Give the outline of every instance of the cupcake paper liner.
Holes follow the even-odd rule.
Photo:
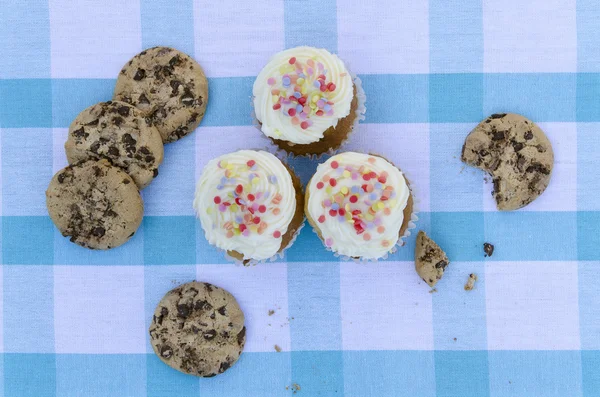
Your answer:
[[[351,76],[356,89],[356,94],[358,101],[358,105],[356,111],[356,117],[351,129],[338,148],[330,148],[324,152],[316,154],[312,153],[300,154],[295,154],[291,152],[288,152],[277,145],[267,136],[262,132],[260,123],[256,117],[255,110],[254,112],[253,97],[251,100],[252,112],[251,110],[252,125],[259,130],[261,135],[268,143],[269,151],[278,154],[278,157],[282,159],[298,157],[306,157],[312,160],[319,160],[325,155],[333,155],[339,152],[340,150],[357,128],[360,121],[365,120],[366,106],[366,95],[363,88],[361,79],[348,68],[348,64],[345,63],[347,69]]]

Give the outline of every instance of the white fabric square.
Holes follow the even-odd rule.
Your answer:
[[[429,73],[429,6],[427,1],[403,1],[393,0],[375,1],[353,0],[337,0],[338,50],[340,58],[348,63],[349,68],[353,73],[362,74],[394,74]]]
[[[51,77],[56,78],[116,78],[121,68],[132,56],[141,51],[141,18],[139,1],[95,0],[87,0],[83,3],[64,0],[49,0],[51,51]]]
[[[205,165],[211,160],[222,155],[244,149],[266,150],[273,146],[260,130],[253,126],[244,126],[224,127],[221,126],[217,127],[200,127],[195,133],[196,157],[196,180],[198,180]]]
[[[497,262],[487,261],[485,279],[488,346],[489,350],[580,350],[579,312],[578,301],[578,262]]]
[[[68,165],[68,161],[66,156],[65,151],[64,145],[67,140],[68,136],[68,128],[55,128],[52,130],[53,146],[53,175],[57,172]]]
[[[274,54],[283,50],[285,45],[284,18],[284,6],[283,1],[271,0],[264,0],[260,2],[260,7],[254,0],[238,0],[202,1],[196,0],[194,4],[194,18],[195,54],[208,77],[256,76]],[[264,23],[266,17],[269,23]]]
[[[554,153],[554,166],[549,185],[543,193],[533,202],[522,209],[522,211],[577,211],[577,128],[576,123],[548,122],[546,123],[538,123],[539,127],[544,131],[551,143]],[[490,193],[493,188],[491,178],[487,177],[483,189],[484,211],[496,211],[496,206],[494,198]]]
[[[197,280],[203,282],[209,282],[228,291],[235,297],[244,313],[247,336],[244,352],[274,352],[274,346],[278,345],[284,352],[291,350],[288,310],[287,267],[285,263],[275,262],[256,266],[246,267],[239,265],[197,265]],[[269,316],[270,310],[275,311]]]
[[[414,269],[414,262],[403,262],[381,261],[375,266],[368,264],[349,262],[341,264],[340,286],[343,350],[434,350],[433,338],[432,298],[428,287],[423,285]]]
[[[507,72],[577,72],[577,47],[576,0],[507,0],[503,1],[485,0],[483,4],[484,56],[484,72],[502,73]]]
[[[430,210],[430,153],[429,124],[407,123],[405,124],[361,124],[349,139],[343,150],[370,153],[382,156],[391,162],[404,172],[412,187],[419,212],[426,212]]]
[[[54,266],[54,308],[55,344],[57,353],[94,354],[117,354],[146,353],[145,345],[147,336],[144,318],[144,272],[142,266]]]

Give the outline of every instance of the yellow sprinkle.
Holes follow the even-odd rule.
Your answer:
[[[233,170],[234,169],[234,165],[233,164],[229,164],[225,167],[229,170]]]
[[[343,177],[348,178],[351,176],[351,172],[347,170],[344,170],[343,175],[342,173]]]
[[[379,201],[377,204],[378,211],[379,210],[381,210],[385,208],[385,204],[383,202]]]
[[[281,136],[283,134],[279,131],[281,130],[275,129],[275,133],[277,136]]]
[[[279,100],[279,96],[275,95],[272,96],[272,101],[275,105],[276,102],[277,104]]]
[[[212,207],[208,207],[206,210],[207,214],[209,214],[209,215],[213,213],[213,209]]]
[[[345,213],[345,218],[348,220],[352,220],[352,215],[348,212]]]
[[[302,86],[304,84],[305,80],[304,78],[298,78],[297,83],[298,85]]]
[[[309,106],[310,108],[314,110],[316,108],[316,104],[311,102]]]
[[[282,65],[279,69],[280,74],[285,74],[287,70],[286,66],[284,65]]]
[[[258,226],[254,225],[252,226],[249,227],[249,228],[252,233],[257,233],[258,229]]]
[[[350,204],[348,203],[346,203],[345,208],[346,211],[349,212],[350,212],[351,208],[350,209]],[[349,215],[348,213],[347,215]]]
[[[397,202],[397,200],[395,199],[393,199],[389,201],[389,206],[392,208],[396,206]]]
[[[231,175],[231,171],[229,170],[225,170],[225,175],[228,179]]]
[[[258,177],[254,177],[252,180],[252,184],[257,184],[261,181],[260,180]]]
[[[241,233],[239,229],[240,228],[235,228],[233,231],[235,235],[240,235]]]
[[[232,222],[233,229],[234,228],[236,229],[239,228],[239,224],[235,222]]]
[[[325,190],[327,194],[331,194],[332,189],[331,186],[326,187],[326,190]]]
[[[318,95],[314,95],[312,98],[312,102],[316,103],[320,98],[320,96]]]
[[[307,91],[306,85],[305,87],[304,85],[301,89],[301,91],[302,95],[306,95]]]
[[[238,205],[236,204],[232,204],[230,207],[230,211],[235,212],[239,211],[238,210]]]
[[[344,187],[341,188],[341,193],[344,195],[348,194],[348,188],[344,186]]]
[[[226,160],[221,160],[220,163],[222,168],[226,167],[228,163]]]
[[[364,217],[365,217],[366,220],[370,221],[374,219],[374,215],[367,213],[366,213]]]

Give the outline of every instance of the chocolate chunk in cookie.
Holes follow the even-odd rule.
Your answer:
[[[429,286],[434,287],[438,281],[442,278],[445,270],[449,263],[448,258],[443,250],[429,237],[423,231],[419,231],[416,241],[415,254],[415,267],[418,274]]]
[[[223,289],[208,283],[190,282],[168,292],[157,306],[149,329],[150,341],[155,352],[162,361],[173,368],[182,372],[203,377],[212,377],[225,371],[237,361],[245,344],[245,336],[244,315],[235,299],[230,293]]]
[[[494,188],[492,192],[499,210],[514,210],[524,207],[540,196],[549,184],[553,167],[554,157],[551,143],[541,129],[531,121],[520,115],[510,113],[506,114],[495,114],[480,123],[468,136],[463,146],[461,158],[463,162],[488,172],[492,176]]]
[[[147,125],[140,111],[127,103],[115,101],[108,101],[99,103],[89,107],[81,112],[70,125],[68,139],[65,145],[66,154],[70,163],[91,159],[107,159],[114,165],[118,166],[127,172],[141,189],[147,186],[155,177],[155,173],[163,159],[163,145],[161,136],[155,127]]]
[[[208,98],[208,83],[203,70],[197,62],[187,55],[174,49],[166,47],[155,47],[144,51],[137,55],[124,66],[119,75],[116,85],[114,96],[116,100],[127,102],[140,109],[152,124],[157,128],[161,135],[164,143],[173,142],[192,132],[199,124],[204,116]]]
[[[49,214],[52,220],[63,236],[70,237],[71,241],[84,247],[94,249],[110,249],[121,245],[131,238],[140,225],[143,217],[143,203],[138,190],[131,177],[119,168],[112,166],[108,160],[103,159],[99,161],[92,160],[76,163],[61,170],[52,179],[46,193],[46,201]]]

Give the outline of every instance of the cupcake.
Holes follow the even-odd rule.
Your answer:
[[[305,204],[305,213],[309,222],[313,227],[328,249],[339,255],[357,259],[376,260],[395,250],[395,246],[407,231],[412,216],[413,206],[412,194],[407,181],[401,171],[385,159],[379,156],[352,152],[345,152],[332,157],[324,163],[320,164],[310,181],[306,191]]]
[[[280,148],[295,155],[321,154],[340,147],[364,112],[364,94],[357,78],[353,78],[342,61],[335,55],[326,50],[309,47],[297,47],[275,54],[258,76],[253,87],[253,101],[255,115],[261,130],[268,137]]]
[[[245,264],[273,258],[292,243],[303,222],[303,198],[301,184],[294,172],[272,154],[264,151],[243,150],[224,155],[210,161],[205,167],[197,184],[193,206],[199,218],[209,243],[227,252],[228,256]]]

